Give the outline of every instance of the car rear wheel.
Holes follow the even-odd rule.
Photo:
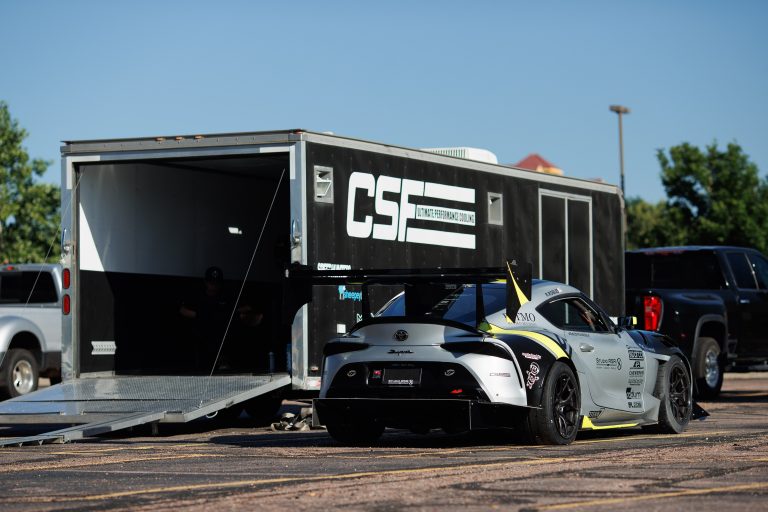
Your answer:
[[[23,395],[31,392],[37,389],[39,376],[39,369],[37,361],[31,352],[25,349],[20,349],[10,349],[6,354],[2,367],[2,373],[0,383],[0,395],[5,398],[11,398]]]
[[[356,446],[361,446],[373,444],[380,438],[384,431],[384,425],[371,420],[362,420],[358,422],[346,424],[330,424],[326,425],[327,431],[333,439],[342,444]]]
[[[697,348],[693,358],[695,368],[696,386],[696,393],[698,398],[714,398],[719,395],[723,382],[723,366],[721,360],[721,350],[716,340],[712,338],[702,337],[697,340]]]
[[[546,444],[563,445],[572,443],[576,436],[579,428],[580,412],[580,391],[578,382],[573,372],[569,366],[559,361],[554,363],[543,386],[541,409],[532,409],[529,415],[528,422],[531,433],[536,441]]]
[[[658,423],[652,430],[664,433],[681,433],[690,422],[692,411],[692,390],[690,372],[681,358],[675,355],[660,367],[657,377],[656,390],[660,401]]]

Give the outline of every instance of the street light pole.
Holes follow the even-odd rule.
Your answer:
[[[624,106],[618,105],[610,105],[609,110],[618,114],[619,128],[619,141],[620,163],[620,184],[622,193],[625,197],[625,182],[623,150],[623,137],[622,118],[622,114],[630,114],[630,109]]]

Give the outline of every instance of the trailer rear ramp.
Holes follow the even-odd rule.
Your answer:
[[[62,443],[154,422],[184,423],[219,411],[290,385],[292,381],[287,373],[259,375],[169,376],[120,376],[76,379],[0,403],[0,424],[64,424],[70,427],[34,436],[0,439],[0,446],[18,446],[26,444]]]

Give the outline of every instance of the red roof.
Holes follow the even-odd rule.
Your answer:
[[[537,170],[540,168],[557,168],[557,166],[548,161],[536,153],[532,153],[520,161],[511,166],[531,170]]]

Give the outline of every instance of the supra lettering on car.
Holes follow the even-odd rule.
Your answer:
[[[529,368],[526,372],[527,379],[526,380],[526,385],[529,390],[532,389],[535,384],[539,379],[540,367],[536,362],[531,362]]]
[[[399,355],[406,354],[413,354],[413,351],[409,350],[398,350],[392,349],[387,352],[389,354]]]
[[[596,368],[600,369],[621,370],[622,366],[621,358],[604,358],[596,357]]]
[[[476,225],[475,200],[475,189],[381,175],[375,178],[373,174],[361,172],[353,172],[349,179],[346,221],[347,234],[352,237],[426,244],[469,249],[476,249],[476,238],[474,233],[464,233],[431,229],[408,227],[408,219],[472,227]],[[373,223],[373,215],[365,215],[362,220],[356,220],[356,200],[358,196],[374,198],[374,208],[377,215],[390,218],[389,223]],[[469,204],[473,210],[467,210],[415,203],[410,200],[416,197],[445,200]],[[389,197],[399,195],[399,201],[386,199],[385,194]]]

